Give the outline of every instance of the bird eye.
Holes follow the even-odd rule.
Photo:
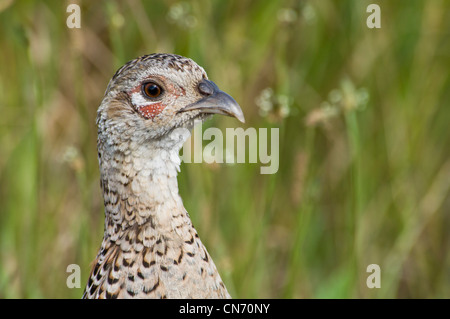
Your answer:
[[[162,88],[158,85],[152,82],[148,82],[150,83],[144,83],[142,86],[142,90],[146,97],[151,98],[155,98],[159,97],[162,93],[163,92]]]

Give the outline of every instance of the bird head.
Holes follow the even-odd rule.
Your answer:
[[[108,84],[103,101],[98,110],[97,123],[99,127],[99,136],[120,138],[122,140],[130,140],[144,142],[149,139],[158,140],[179,128],[192,129],[195,120],[202,120],[212,114],[220,114],[234,117],[244,123],[243,113],[237,102],[228,94],[220,90],[216,84],[209,80],[204,69],[189,58],[171,54],[152,54],[142,56],[127,63],[118,70]]]

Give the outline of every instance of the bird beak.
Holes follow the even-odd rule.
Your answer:
[[[183,112],[195,110],[199,110],[203,113],[210,114],[219,114],[234,117],[240,121],[240,122],[245,123],[245,119],[242,111],[238,103],[228,94],[220,90],[214,82],[207,80],[203,80],[198,87],[199,91],[205,96],[196,102],[189,105],[178,111],[178,113]]]

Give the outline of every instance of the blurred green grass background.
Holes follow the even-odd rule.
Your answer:
[[[155,52],[172,52],[192,58],[206,69],[210,78],[239,101],[247,120],[245,127],[280,128],[280,168],[275,175],[259,175],[260,164],[209,165],[183,163],[179,177],[180,194],[204,243],[208,248],[232,296],[242,298],[450,298],[450,127],[450,1],[425,0],[367,1],[358,0],[276,1],[24,1],[0,0],[0,298],[80,298],[103,234],[103,211],[96,150],[96,111],[109,79],[119,66],[140,55]],[[82,274],[81,289],[70,289],[66,287],[66,266],[78,263]],[[81,29],[66,28],[67,7],[71,2],[81,5]],[[368,29],[366,8],[371,2],[381,5],[381,29]],[[369,289],[366,285],[368,264],[381,266],[381,289]],[[235,120],[216,116],[205,126],[239,127]]]

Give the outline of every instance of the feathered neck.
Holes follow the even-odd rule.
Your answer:
[[[181,215],[187,215],[178,192],[177,173],[179,172],[180,160],[178,153],[184,142],[189,136],[190,132],[186,129],[178,129],[156,140],[149,140],[145,142],[129,140],[128,142],[116,143],[105,142],[99,133],[98,148],[101,183],[105,207],[105,239],[115,240],[122,235],[123,231],[133,226],[138,226],[149,223],[162,233],[175,228],[181,222],[174,217]],[[185,222],[190,224],[190,220]]]

